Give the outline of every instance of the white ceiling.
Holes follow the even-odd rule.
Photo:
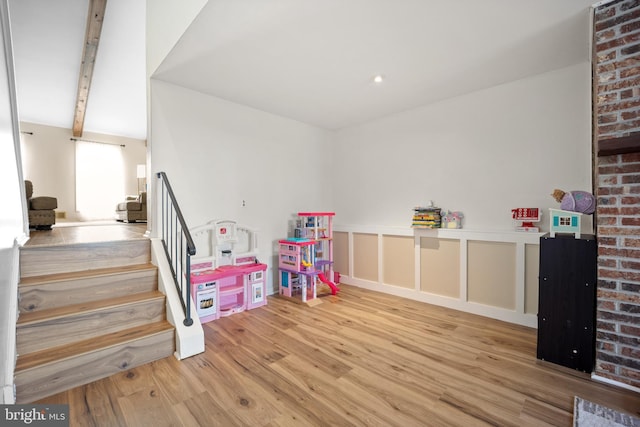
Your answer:
[[[9,6],[16,74],[19,120],[71,129],[73,124],[80,67],[83,50],[89,0],[9,0]],[[108,0],[85,116],[84,131],[146,139],[147,133],[145,51],[145,0]]]
[[[594,0],[458,0],[454,1],[408,0],[210,0],[170,54],[156,71],[154,77],[225,99],[329,129],[338,129],[448,98],[589,60],[589,8]],[[371,80],[377,73],[387,77],[381,85],[375,86]]]
[[[327,129],[340,129],[422,105],[589,60],[589,7],[594,0],[468,0],[446,1],[418,0],[210,0],[152,77]],[[20,116],[25,121],[71,128],[89,0],[9,0],[13,35]],[[144,139],[146,135],[145,32],[145,0],[108,0],[103,28],[85,120],[85,130]],[[386,76],[381,86],[371,81],[377,73]]]

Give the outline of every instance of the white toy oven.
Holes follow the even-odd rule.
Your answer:
[[[201,320],[213,319],[217,318],[217,284],[214,280],[213,282],[203,283],[196,285],[195,296],[196,311]]]

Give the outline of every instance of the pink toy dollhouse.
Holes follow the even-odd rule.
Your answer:
[[[279,294],[288,297],[299,296],[302,302],[312,301],[317,297],[315,283],[315,276],[317,273],[315,266],[315,241],[304,238],[292,238],[290,239],[280,240],[279,259],[280,281]]]
[[[339,291],[334,282],[332,224],[334,213],[330,212],[300,212],[298,216],[295,232],[296,237],[285,239],[279,241],[279,295],[311,305],[319,304],[321,300],[317,298],[317,286],[318,282],[329,287],[333,296]]]

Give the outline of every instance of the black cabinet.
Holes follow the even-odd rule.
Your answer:
[[[594,235],[584,235],[578,240],[572,235],[557,235],[552,239],[547,233],[540,240],[539,297],[537,358],[543,360],[585,372],[592,372],[595,358],[595,325],[597,262],[597,245]]]

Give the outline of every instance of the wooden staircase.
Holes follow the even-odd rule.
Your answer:
[[[15,377],[17,403],[31,403],[43,398],[173,354],[175,348],[174,329],[166,320],[164,295],[158,291],[156,267],[150,263],[150,239],[136,239],[119,241],[48,246],[22,247],[20,257],[21,279],[19,285],[19,315],[16,335],[18,356]]]

